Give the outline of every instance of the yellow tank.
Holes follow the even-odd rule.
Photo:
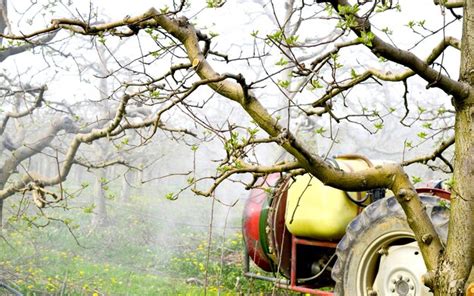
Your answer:
[[[319,180],[308,174],[297,177],[295,181],[289,186],[285,219],[285,223],[289,231],[294,235],[324,240],[334,240],[339,239],[344,235],[347,224],[358,214],[358,206],[349,200],[345,192],[332,187],[323,185]],[[336,159],[337,166],[348,172],[366,169],[371,165],[370,161],[362,157],[354,156],[341,156]],[[366,196],[366,192],[358,193],[353,192],[349,193],[354,200],[361,200]]]

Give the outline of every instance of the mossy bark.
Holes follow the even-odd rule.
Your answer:
[[[460,80],[470,85],[471,91],[468,97],[463,99],[454,97],[454,103],[456,111],[455,134],[455,161],[454,184],[451,206],[451,214],[448,241],[445,253],[442,257],[435,283],[437,295],[463,295],[465,290],[465,282],[473,266],[474,248],[474,124],[474,78],[474,0],[465,0],[464,8],[463,33],[461,44],[461,59]]]

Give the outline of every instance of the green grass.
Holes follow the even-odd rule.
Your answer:
[[[169,212],[179,221],[189,221],[189,213],[193,211],[195,205],[181,206],[180,210],[173,208],[173,203],[144,198],[137,198],[130,204],[108,203],[109,223],[106,227],[90,227],[91,214],[86,214],[79,208],[72,210],[54,209],[46,213],[61,220],[67,219],[67,225],[73,228],[74,237],[63,222],[52,222],[46,227],[35,227],[30,221],[41,222],[43,218],[35,218],[39,213],[31,208],[10,221],[3,233],[0,243],[0,278],[26,295],[205,295],[224,295],[270,293],[273,287],[270,283],[246,279],[242,274],[242,239],[239,229],[232,228],[226,229],[226,236],[220,227],[214,228],[210,248],[208,248],[208,230],[204,227],[193,227],[192,223],[176,223],[171,226],[163,221]],[[240,217],[236,217],[234,222],[240,221]]]

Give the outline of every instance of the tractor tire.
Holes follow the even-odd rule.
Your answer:
[[[332,277],[335,282],[335,295],[360,296],[411,295],[409,296],[431,295],[428,289],[421,282],[421,275],[427,271],[412,232],[406,221],[406,216],[398,202],[394,197],[382,199],[370,205],[348,225],[345,236],[340,241],[336,250],[337,260],[332,270]],[[441,204],[439,198],[428,196],[420,196],[421,200],[425,206],[426,211],[442,241],[446,242],[449,218],[449,209]]]

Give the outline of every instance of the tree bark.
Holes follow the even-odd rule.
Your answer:
[[[455,161],[454,182],[451,206],[451,212],[447,247],[435,279],[436,295],[463,295],[465,290],[465,282],[472,268],[474,253],[474,148],[474,94],[472,90],[474,86],[474,1],[466,0],[464,8],[463,33],[461,44],[461,58],[460,81],[468,83],[471,87],[471,91],[468,97],[464,99],[455,97],[454,102],[456,111],[455,134]]]
[[[104,186],[103,182],[106,176],[105,170],[99,170],[97,173],[95,185],[95,195],[94,193],[95,205],[94,214],[93,216],[92,225],[97,226],[104,226],[107,222],[107,214],[106,205],[105,194],[103,186]]]
[[[130,184],[133,184],[134,176],[134,172],[130,171],[127,170],[123,175],[122,177],[122,181],[120,197],[120,201],[124,203],[126,203],[129,201],[131,192],[130,188]]]
[[[0,201],[0,233],[3,229],[3,209],[4,201],[2,198]]]

